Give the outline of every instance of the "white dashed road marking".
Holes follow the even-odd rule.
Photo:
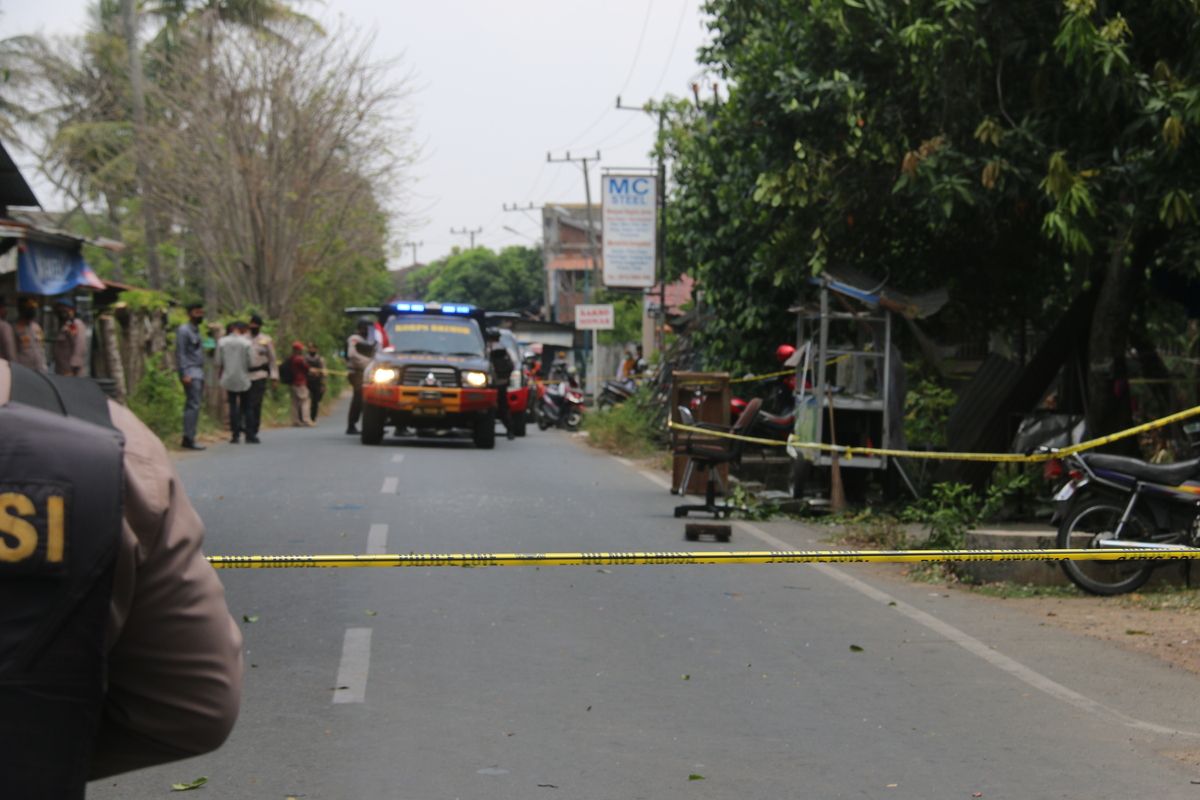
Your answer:
[[[364,702],[369,665],[372,628],[348,628],[345,633],[342,655],[332,699],[333,704],[356,703]]]
[[[392,463],[401,463],[404,459],[404,454],[393,454],[391,458]]]
[[[368,554],[383,554],[387,552],[387,542],[389,527],[387,524],[372,524],[369,531],[366,552]]]
[[[386,494],[393,494],[397,493],[399,478],[394,476],[390,476],[385,478],[381,489],[381,493]]]

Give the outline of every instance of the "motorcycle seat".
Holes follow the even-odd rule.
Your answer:
[[[792,414],[786,416],[773,414],[772,413],[759,410],[758,422],[767,424],[771,426],[781,427],[790,429],[794,424],[796,415]]]
[[[1177,485],[1189,479],[1200,476],[1200,458],[1169,464],[1151,464],[1136,458],[1102,454],[1081,454],[1081,459],[1092,469],[1110,470],[1127,474],[1139,480],[1160,484]]]

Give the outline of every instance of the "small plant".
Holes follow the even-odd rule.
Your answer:
[[[938,483],[933,486],[929,497],[922,499],[902,512],[902,519],[907,522],[921,523],[927,526],[930,534],[926,546],[931,549],[963,549],[966,533],[980,518],[983,503],[967,484],[955,483]]]
[[[923,380],[907,392],[905,407],[904,429],[906,438],[910,446],[922,446],[932,448],[944,447],[946,443],[946,424],[950,413],[958,398],[952,390],[941,386],[929,380]]]
[[[778,513],[778,506],[772,503],[763,502],[755,495],[746,489],[741,483],[732,485],[728,501],[732,505],[737,506],[742,517],[749,520],[758,521],[770,519]]]

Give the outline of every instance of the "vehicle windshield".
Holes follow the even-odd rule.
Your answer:
[[[485,351],[483,337],[475,320],[461,317],[450,319],[425,315],[399,315],[390,318],[385,327],[391,349],[397,353],[424,353],[446,355],[483,357]]]

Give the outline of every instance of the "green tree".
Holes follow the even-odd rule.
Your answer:
[[[792,323],[786,312],[811,274],[827,266],[857,266],[905,287],[950,286],[952,301],[944,320],[982,331],[1012,331],[1028,322],[1045,331],[1071,298],[1088,289],[1097,292],[1090,336],[1089,417],[1094,431],[1119,425],[1122,405],[1113,401],[1112,382],[1123,377],[1129,331],[1146,326],[1146,272],[1171,268],[1197,275],[1197,148],[1193,130],[1200,121],[1200,62],[1193,44],[1200,31],[1197,5],[1166,0],[1097,3],[1093,0],[986,2],[978,0],[713,0],[706,4],[715,36],[701,57],[726,86],[727,98],[675,106],[665,145],[675,161],[670,227],[675,270],[694,269],[718,320],[703,332],[713,361],[751,360]]]
[[[544,269],[541,250],[520,246],[510,246],[497,253],[487,248],[479,247],[453,254],[436,268],[436,276],[429,282],[426,298],[454,302],[467,302],[491,311],[522,311],[539,309],[543,301]]]

